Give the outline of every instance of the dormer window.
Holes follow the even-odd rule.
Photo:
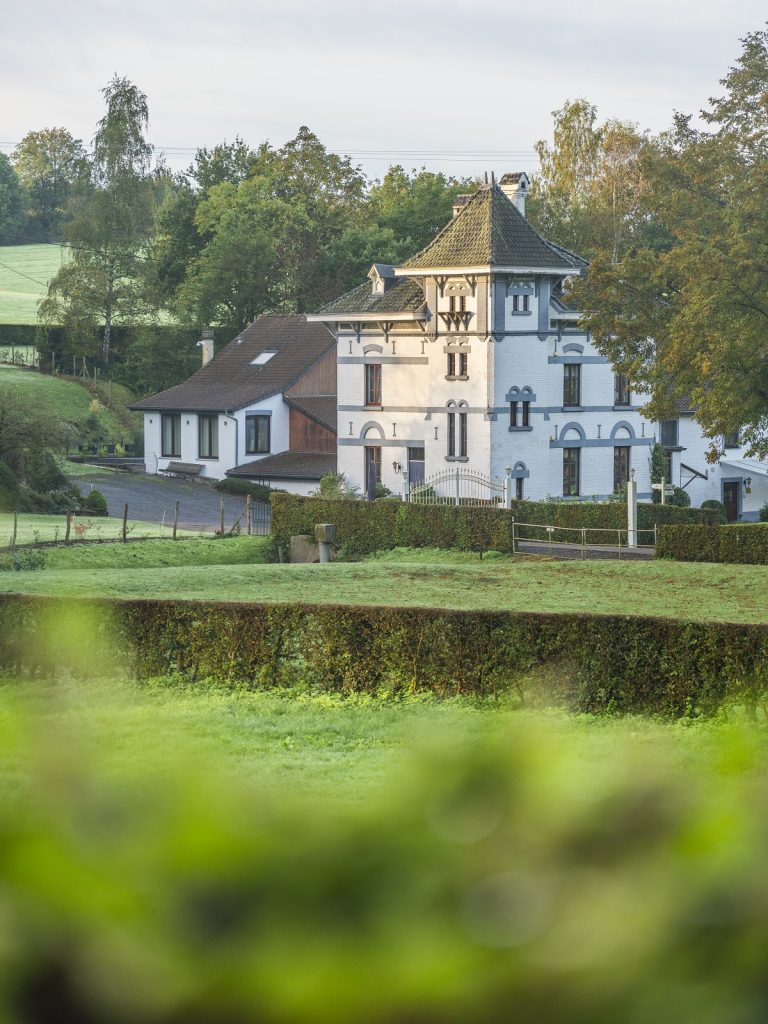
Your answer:
[[[273,350],[265,350],[260,353],[251,361],[250,365],[255,366],[260,366],[264,365],[272,359],[277,353]]]

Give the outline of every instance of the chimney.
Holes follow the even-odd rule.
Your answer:
[[[453,216],[456,216],[471,198],[471,194],[461,194],[456,197],[453,204]]]
[[[197,346],[202,348],[202,367],[206,366],[213,358],[214,354],[214,333],[213,329],[205,329],[202,333],[202,339],[197,342]]]
[[[517,208],[522,215],[525,216],[525,203],[527,194],[530,184],[530,180],[525,172],[505,173],[501,178],[499,184],[502,191],[507,197]]]

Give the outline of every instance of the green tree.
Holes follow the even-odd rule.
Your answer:
[[[648,413],[658,419],[669,418],[678,400],[689,401],[711,442],[712,459],[722,451],[721,436],[739,428],[753,455],[768,455],[768,274],[765,269],[768,243],[768,116],[764,111],[768,85],[768,31],[747,35],[739,62],[724,79],[725,94],[702,113],[707,130],[692,128],[689,118],[678,116],[672,129],[644,159],[656,215],[669,241],[662,247],[642,246],[616,263],[603,253],[592,262],[588,279],[574,290],[580,307],[591,311],[584,320],[602,351],[652,397]]]
[[[39,241],[57,241],[61,239],[62,222],[71,198],[88,180],[90,169],[88,158],[82,143],[62,127],[27,133],[12,154],[13,165],[28,195],[28,218],[27,237]]]
[[[378,223],[381,227],[391,230],[396,239],[407,243],[411,253],[421,250],[445,226],[452,216],[452,206],[458,194],[474,190],[476,183],[466,179],[457,179],[423,169],[406,172],[400,164],[389,168],[382,181],[374,185],[371,191],[371,200]]]
[[[150,315],[143,278],[144,251],[153,227],[154,181],[149,172],[152,148],[144,137],[149,123],[147,97],[127,79],[115,76],[102,91],[106,105],[105,115],[99,123],[94,137],[91,187],[76,206],[65,231],[65,240],[71,247],[67,260],[49,286],[48,298],[41,304],[41,316],[47,323],[61,323],[81,341],[101,330],[101,358],[105,367],[110,361],[113,324],[118,320],[122,324],[140,323]]]
[[[540,162],[540,170],[533,180],[528,215],[536,227],[547,237],[588,258],[605,251],[614,261],[637,241],[637,236],[648,230],[649,218],[645,203],[648,191],[643,165],[643,154],[652,141],[632,124],[611,120],[602,125],[597,125],[597,108],[584,99],[577,99],[554,111],[553,146],[541,140],[535,146]]]
[[[21,240],[25,219],[26,196],[21,182],[8,157],[0,152],[0,244],[12,244]]]

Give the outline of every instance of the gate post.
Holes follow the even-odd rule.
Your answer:
[[[402,499],[404,502],[408,502],[410,498],[410,494],[409,477],[407,470],[403,470],[402,473],[403,480],[402,483]]]
[[[455,504],[458,506],[460,503],[460,472],[458,468],[455,471]]]
[[[512,505],[512,470],[510,467],[506,467],[505,471],[504,492],[504,501],[506,509],[511,509]]]
[[[632,468],[630,475],[630,479],[627,483],[627,514],[628,548],[635,548],[637,545],[637,482],[635,479],[635,472]],[[662,503],[663,501],[663,491],[662,489]]]

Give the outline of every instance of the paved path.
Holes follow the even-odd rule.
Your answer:
[[[220,494],[209,484],[202,481],[192,482],[145,474],[128,472],[103,472],[95,469],[91,474],[76,477],[74,481],[86,495],[91,484],[106,496],[110,516],[122,516],[125,503],[129,505],[129,518],[149,522],[172,524],[176,500],[180,503],[179,528],[214,532],[220,525]],[[233,523],[245,510],[245,498],[225,495],[225,529],[230,529]]]
[[[517,548],[522,553],[549,555],[556,558],[567,559],[608,560],[651,560],[654,556],[654,548],[645,546],[633,549],[622,547],[603,545],[588,545],[584,549],[580,544],[558,543],[549,544],[542,541],[517,541]]]

